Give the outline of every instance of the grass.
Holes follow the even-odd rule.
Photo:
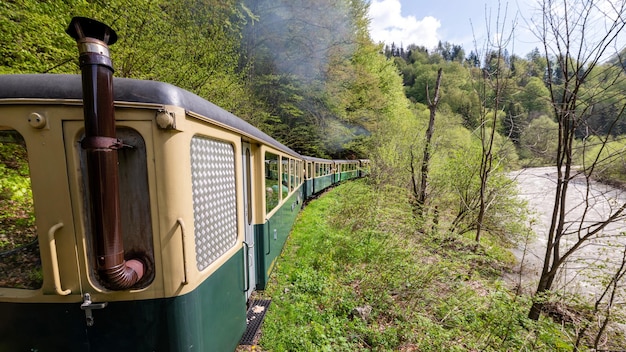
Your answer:
[[[402,190],[390,188],[373,190],[363,179],[341,185],[307,206],[300,215],[264,294],[273,300],[264,322],[261,340],[253,349],[268,351],[478,351],[571,351],[574,338],[568,329],[545,318],[535,323],[525,318],[531,303],[526,298],[514,295],[500,279],[502,272],[512,263],[507,250],[494,244],[477,246],[470,239],[434,233],[420,233]]]

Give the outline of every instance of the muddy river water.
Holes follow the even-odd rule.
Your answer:
[[[524,291],[531,292],[535,289],[543,263],[553,207],[557,172],[556,167],[527,168],[508,175],[517,181],[521,197],[527,201],[535,219],[531,225],[537,237],[531,238],[512,251],[520,262],[517,272],[508,275],[507,279],[520,286]],[[558,276],[553,288],[593,296],[600,290],[599,282],[601,278],[614,272],[617,265],[621,262],[626,244],[626,218],[622,217],[605,228],[599,235],[592,238],[583,246],[566,262]],[[566,220],[568,228],[572,233],[562,240],[562,247],[570,247],[577,241],[580,227],[591,226],[599,221],[605,220],[618,208],[626,202],[626,192],[594,181],[588,186],[583,176],[573,180],[568,191]]]

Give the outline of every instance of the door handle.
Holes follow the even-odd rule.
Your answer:
[[[71,289],[63,290],[61,286],[60,273],[56,246],[55,233],[65,225],[61,221],[51,227],[48,231],[48,239],[51,257],[52,270],[55,290],[58,295],[65,296],[71,293]]]
[[[245,274],[244,281],[245,279],[244,288],[244,292],[245,292],[249,291],[250,287],[250,268],[249,259],[250,261],[249,254],[249,248],[248,244],[244,241],[242,243],[244,247],[244,268]]]
[[[183,270],[183,278],[182,285],[187,285],[188,283],[188,273],[186,261],[185,243],[186,241],[185,226],[182,218],[178,218],[176,221],[177,225],[180,227],[181,233],[182,248]]]

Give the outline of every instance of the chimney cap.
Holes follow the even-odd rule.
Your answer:
[[[77,41],[86,38],[94,38],[99,40],[108,45],[114,44],[117,40],[117,35],[114,30],[107,25],[103,23],[93,19],[82,17],[74,17],[66,30],[67,33]]]

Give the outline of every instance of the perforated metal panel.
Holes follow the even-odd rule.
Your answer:
[[[191,158],[195,237],[197,265],[199,270],[206,268],[227,251],[236,243],[237,236],[235,164],[234,149],[231,144],[203,137],[195,136],[191,142]]]

